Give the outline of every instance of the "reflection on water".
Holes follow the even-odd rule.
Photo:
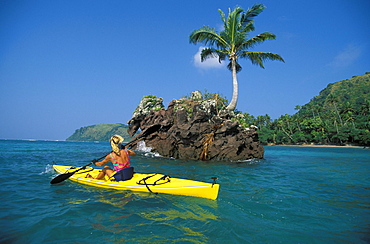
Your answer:
[[[218,221],[219,217],[216,215],[218,206],[216,201],[198,198],[168,195],[164,194],[158,195],[147,193],[124,191],[126,192],[112,191],[101,191],[97,190],[96,199],[78,200],[74,199],[76,203],[83,202],[96,205],[100,208],[99,214],[89,219],[92,228],[98,231],[102,231],[116,234],[121,233],[127,233],[129,237],[123,239],[127,242],[149,242],[154,243],[164,241],[170,236],[172,240],[176,240],[181,242],[198,243],[204,243],[208,242],[208,234],[205,233],[204,227],[212,221]],[[107,209],[105,212],[100,211],[102,207]],[[154,229],[159,230],[155,233],[152,231],[146,232]],[[103,206],[100,204],[107,204],[110,206]],[[85,189],[90,192],[93,189]],[[111,242],[112,240],[106,241]]]

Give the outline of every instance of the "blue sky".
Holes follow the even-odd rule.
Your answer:
[[[222,24],[218,9],[228,12],[228,8],[239,6],[246,9],[259,2],[251,1],[215,0],[188,0],[184,1],[166,0],[121,1],[117,0],[36,1],[28,0],[0,0],[0,115],[0,139],[31,139],[64,140],[80,127],[105,123],[127,123],[143,96],[152,94],[163,98],[165,107],[173,99],[181,98],[196,90],[220,93],[231,100],[232,90],[231,72],[217,63],[199,63],[197,54],[202,46],[189,44],[189,36],[192,31],[206,25],[220,30]],[[370,71],[369,18],[370,0],[313,0],[309,1],[293,0],[260,0],[267,7],[255,20],[256,31],[251,36],[266,32],[277,34],[277,39],[257,46],[253,51],[265,51],[280,54],[287,62],[267,61],[263,69],[245,60],[240,60],[243,70],[238,74],[240,94],[237,109],[255,116],[269,114],[273,119],[285,114],[295,114],[295,105],[304,105],[330,83],[350,78]]]

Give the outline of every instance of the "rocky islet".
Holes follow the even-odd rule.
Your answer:
[[[182,159],[199,160],[225,160],[238,161],[256,158],[262,159],[264,155],[264,148],[260,143],[258,137],[257,126],[252,126],[247,128],[243,128],[238,121],[232,119],[236,117],[234,113],[223,109],[220,105],[220,100],[217,94],[211,98],[205,99],[200,91],[194,91],[189,98],[174,99],[169,103],[167,110],[163,105],[163,99],[152,95],[146,96],[142,99],[129,122],[128,134],[133,135],[140,129],[143,131],[151,127],[156,125],[159,129],[144,138],[145,144],[153,149],[151,150],[158,153],[162,156]],[[133,145],[134,150],[137,145]]]

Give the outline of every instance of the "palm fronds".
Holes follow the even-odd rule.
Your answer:
[[[232,10],[230,8],[227,18],[223,10],[218,10],[220,14],[224,29],[218,32],[215,29],[208,26],[204,26],[201,28],[193,31],[190,36],[190,44],[202,43],[208,46],[208,48],[203,49],[201,53],[201,60],[202,62],[210,58],[218,57],[219,62],[228,58],[230,62],[227,67],[231,71],[235,73],[241,71],[242,68],[238,61],[239,58],[249,59],[253,64],[264,68],[264,61],[269,60],[276,60],[284,62],[283,58],[277,54],[262,52],[257,52],[249,51],[257,45],[267,40],[272,40],[276,38],[276,35],[268,32],[263,33],[248,39],[248,35],[250,32],[255,30],[253,18],[257,16],[266,8],[263,4],[256,4],[246,11],[244,11],[241,7],[237,7]],[[237,85],[232,87],[234,87],[233,98],[228,107],[232,110],[236,108],[237,94]],[[237,84],[237,79],[235,75],[233,75],[233,84]]]

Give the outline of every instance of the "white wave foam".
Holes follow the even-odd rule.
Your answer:
[[[144,153],[145,156],[150,157],[160,157],[162,156],[158,153],[155,153],[151,152],[152,148],[151,147],[147,147],[144,141],[139,141],[137,144],[137,150]]]
[[[48,164],[45,166],[45,170],[44,171],[40,173],[40,175],[44,174],[53,173],[54,171],[53,167],[51,166],[53,165]]]
[[[144,141],[139,141],[137,144],[137,150],[141,152],[151,152],[152,148],[151,147],[147,147]]]

